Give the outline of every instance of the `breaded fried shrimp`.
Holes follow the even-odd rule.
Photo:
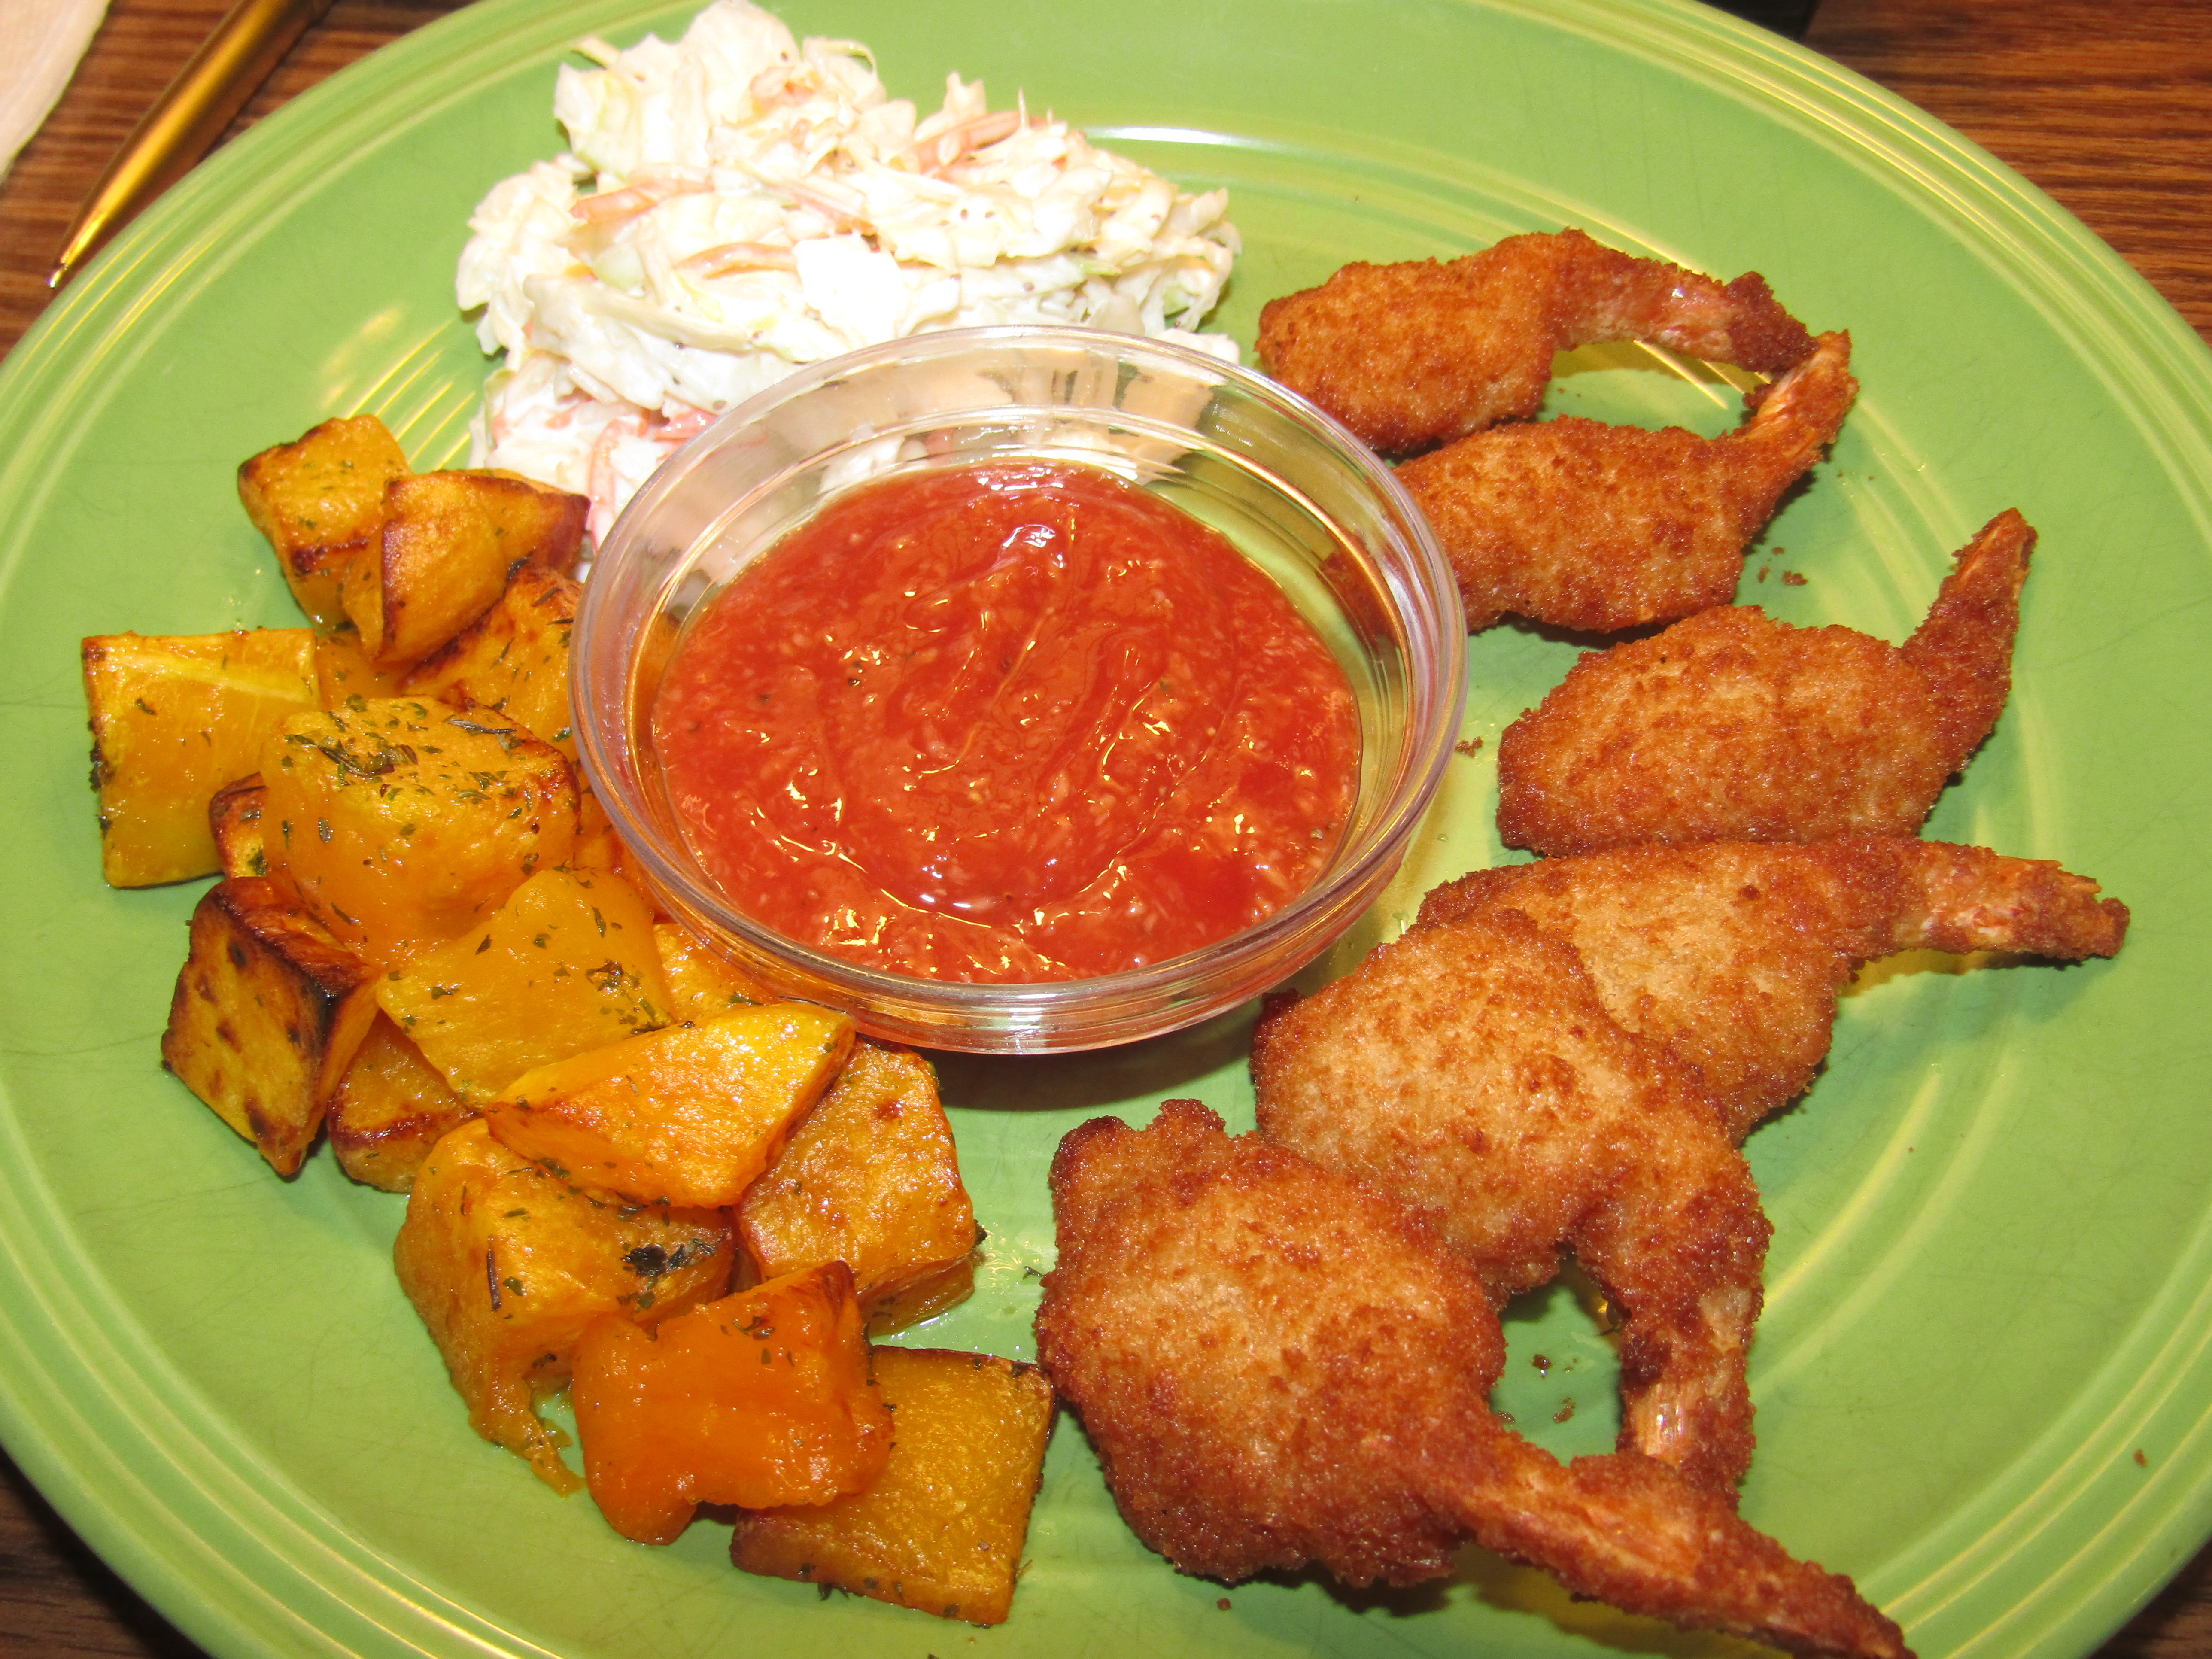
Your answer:
[[[1350,1584],[1413,1583],[1450,1571],[1452,1550],[1468,1539],[1550,1572],[1572,1593],[1685,1626],[1735,1632],[1797,1652],[1888,1659],[1905,1653],[1900,1632],[1839,1577],[1796,1559],[1670,1468],[1630,1452],[1559,1462],[1507,1430],[1487,1405],[1504,1361],[1503,1335],[1481,1285],[1418,1218],[1367,1187],[1252,1136],[1229,1138],[1218,1117],[1194,1102],[1170,1102],[1142,1133],[1108,1117],[1076,1128],[1060,1146],[1051,1172],[1059,1252],[1036,1320],[1037,1354],[1063,1400],[1081,1414],[1121,1510],[1136,1534],[1184,1571],[1230,1580],[1318,1563]]]
[[[1839,994],[1862,963],[1910,949],[2006,951],[2064,961],[2113,955],[2122,945],[2129,919],[2124,904],[2099,896],[2097,884],[2050,862],[2007,857],[1984,848],[1902,838],[1869,838],[1807,845],[1729,842],[1685,848],[1646,846],[1479,871],[1435,889],[1425,900],[1414,927],[1448,926],[1491,909],[1509,908],[1571,947],[1613,1018],[1694,1066],[1719,1103],[1729,1133],[1739,1142],[1760,1121],[1807,1089],[1830,1047]]]
[[[1508,726],[1500,741],[1498,832],[1505,844],[1555,856],[1650,842],[1684,845],[1723,839],[1814,842],[1857,835],[1914,835],[1945,786],[1991,730],[2008,694],[2020,592],[2036,535],[2016,511],[1993,519],[1959,555],[1927,619],[1902,649],[1844,627],[1792,628],[1748,605],[1706,610],[1647,638],[1584,655],[1541,703]]]
[[[1365,441],[1387,453],[1412,454],[1504,421],[1536,414],[1557,353],[1600,341],[1649,340],[1698,358],[1780,374],[1814,350],[1811,334],[1778,304],[1762,277],[1750,273],[1726,284],[1658,259],[1643,259],[1605,247],[1576,228],[1510,237],[1487,250],[1452,260],[1347,264],[1320,287],[1272,300],[1261,311],[1256,346],[1265,371],[1334,415]]]
[[[1613,1020],[1572,947],[1511,910],[1489,907],[1463,920],[1413,930],[1314,995],[1271,1009],[1255,1032],[1252,1062],[1260,1127],[1267,1139],[1434,1214],[1440,1235],[1475,1271],[1497,1305],[1555,1276],[1567,1249],[1621,1315],[1622,1446],[1676,1465],[1692,1482],[1725,1493],[1743,1476],[1753,1449],[1746,1358],[1762,1298],[1761,1273],[1770,1230],[1747,1167],[1723,1132],[1718,1105],[1692,1066]]]
[[[1713,441],[1674,427],[1657,431],[1569,417],[1482,430],[1403,465],[1397,474],[1435,529],[1462,588],[1470,632],[1486,628],[1508,613],[1583,632],[1613,632],[1681,617],[1732,601],[1741,572],[1743,550],[1771,516],[1780,498],[1834,439],[1856,394],[1847,334],[1821,335],[1816,350],[1755,399],[1752,417],[1735,431]]]

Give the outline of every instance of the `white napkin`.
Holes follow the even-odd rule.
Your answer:
[[[3,178],[19,151],[35,132],[62,94],[104,16],[106,0],[0,0],[0,178]]]

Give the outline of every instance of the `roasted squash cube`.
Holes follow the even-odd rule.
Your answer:
[[[881,1469],[890,1449],[892,1425],[868,1376],[868,1350],[847,1267],[835,1263],[764,1284],[668,1319],[649,1333],[623,1319],[603,1319],[587,1330],[576,1352],[571,1395],[587,1483],[601,1512],[618,1533],[638,1542],[665,1544],[679,1536],[701,1502],[761,1507],[820,1503],[865,1486]]]
[[[713,1212],[611,1204],[574,1189],[509,1152],[491,1138],[481,1120],[470,1120],[439,1140],[416,1176],[393,1250],[399,1282],[435,1341],[478,1434],[525,1458],[547,1482],[565,1493],[582,1484],[558,1455],[566,1437],[537,1415],[537,1399],[566,1382],[583,1333],[599,1319],[651,1322],[724,1294],[733,1255],[726,1217]]]
[[[878,1347],[872,1355],[878,1392],[894,1419],[896,1439],[883,1471],[867,1488],[820,1506],[759,1510],[739,1516],[732,1539],[732,1561],[743,1571],[829,1586],[951,1619],[989,1626],[1006,1620],[1053,1421],[1053,1391],[1039,1368],[994,1356],[951,1351]]]
[[[710,1022],[652,1032],[533,1070],[515,1080],[484,1109],[495,1133],[514,1152],[580,1183],[646,1200],[707,1206],[732,1206],[775,1157],[792,1126],[817,1099],[843,1064],[854,1042],[850,1018],[811,1004],[783,1002],[740,1010]]]
[[[380,538],[375,547],[350,562],[345,574],[341,602],[359,632],[362,649],[373,663],[385,667],[418,663],[459,635],[496,603],[516,570],[529,565],[568,569],[580,550],[589,509],[589,499],[541,486],[512,474],[455,470],[394,479],[386,489]]]
[[[315,706],[312,630],[295,629],[163,637],[128,635],[86,638],[82,647],[84,683],[93,736],[93,784],[98,793],[104,876],[112,886],[137,887],[205,876],[222,867],[209,823],[210,803],[218,788],[256,769],[264,741],[289,715]]]
[[[335,632],[317,636],[315,664],[319,708],[338,710],[355,699],[380,699],[401,696],[405,671],[377,669],[362,651],[358,633],[349,625]]]
[[[295,1174],[316,1136],[330,1100],[375,1015],[373,969],[303,912],[291,893],[265,878],[222,881],[203,896],[190,921],[188,957],[177,982],[161,1047],[163,1064],[234,1130],[250,1140],[280,1176]]]
[[[776,1160],[745,1194],[736,1212],[741,1240],[763,1279],[830,1260],[845,1260],[854,1271],[863,1310],[873,1329],[889,1329],[939,1312],[972,1291],[971,1255],[979,1239],[971,1202],[960,1176],[954,1140],[929,1065],[913,1051],[861,1041],[833,1084],[793,1131]]]
[[[227,878],[265,876],[269,872],[259,821],[265,792],[257,772],[219,788],[210,803],[208,816],[210,833],[216,846],[221,873]]]
[[[325,1121],[325,1134],[342,1169],[352,1180],[387,1192],[410,1192],[422,1165],[441,1136],[475,1115],[386,1015],[378,1015],[329,1103]]]
[[[672,1000],[671,1010],[675,1018],[696,1022],[710,1019],[745,1006],[764,1005],[780,1000],[777,994],[676,923],[656,923],[653,936]]]
[[[978,1251],[973,1251],[937,1272],[911,1279],[896,1290],[878,1293],[870,1304],[867,1322],[872,1336],[903,1331],[964,1302],[974,1292]]]
[[[578,833],[569,861],[572,867],[611,872],[638,886],[629,866],[629,850],[615,830],[603,804],[580,779]]]
[[[265,744],[261,757],[264,839],[270,872],[295,884],[308,908],[338,939],[386,967],[478,926],[532,872],[566,862],[575,836],[575,793],[569,765],[559,753],[489,711],[461,711],[419,699],[364,700],[343,708],[294,715]]]
[[[378,542],[383,520],[386,486],[410,471],[404,453],[379,418],[370,415],[325,421],[296,441],[260,453],[240,465],[238,478],[240,498],[249,517],[276,550],[283,575],[301,607],[320,629],[334,628],[343,621],[339,587],[347,564]]]
[[[580,584],[553,570],[529,565],[515,572],[498,602],[454,639],[405,676],[407,691],[495,708],[574,760],[576,755],[568,689],[569,641],[582,592]]]
[[[669,1000],[653,944],[651,911],[634,890],[615,874],[562,870],[542,871],[522,884],[484,926],[416,957],[378,986],[378,1000],[455,1092],[473,1102],[490,1099],[526,1072],[670,1024]]]

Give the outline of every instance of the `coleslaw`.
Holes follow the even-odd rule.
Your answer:
[[[1223,191],[1188,194],[1132,161],[1091,145],[1066,123],[1017,108],[990,112],[981,84],[949,76],[942,109],[928,116],[886,94],[867,48],[848,40],[795,39],[781,20],[747,0],[714,0],[674,43],[650,36],[625,50],[588,38],[577,49],[599,67],[560,70],[554,105],[571,150],[495,185],[474,213],[455,288],[486,351],[502,355],[472,427],[471,465],[506,468],[591,496],[595,539],[662,459],[721,412],[805,363],[921,331],[1008,322],[1066,323],[1179,339],[1235,360],[1234,342],[1197,329],[1218,297],[1239,246]]]

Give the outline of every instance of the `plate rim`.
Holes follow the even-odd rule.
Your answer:
[[[2212,429],[2212,350],[2153,287],[2058,203],[1970,140],[1841,64],[1680,0],[1460,0],[1468,9],[1504,11],[1619,41],[1626,34],[1680,71],[1746,99],[1779,98],[1816,125],[1840,125],[1816,110],[1831,102],[1882,137],[1876,157],[1905,177],[1948,181],[1938,197],[1988,198],[1968,219],[1979,236],[2027,232],[2043,276],[2075,303],[2051,319],[2136,401],[2153,400],[2179,432]],[[311,173],[317,147],[395,96],[416,119],[470,92],[471,69],[489,59],[510,65],[516,51],[555,57],[586,18],[623,28],[682,9],[617,0],[485,0],[434,21],[313,88],[219,153],[117,239],[39,319],[0,367],[0,411],[40,410],[62,405],[63,382],[88,373],[118,346],[106,338],[72,367],[64,354],[79,331],[154,303],[173,283],[219,278],[224,262],[214,250],[226,228],[290,192]],[[243,1652],[261,1629],[302,1632],[288,1602],[332,1581],[302,1574],[289,1600],[262,1590],[260,1619],[221,1618],[204,1597],[204,1580],[176,1570],[141,1522],[128,1524],[87,1472],[99,1465],[118,1486],[145,1486],[116,1446],[96,1431],[95,1413],[43,1372],[28,1381],[0,1364],[0,1437],[58,1511],[149,1601],[204,1647]],[[2086,1588],[2063,1628],[2113,1630],[2212,1534],[2212,1489],[2175,1490],[2154,1478],[2136,1504],[2158,1492],[2166,1516],[2131,1551],[2166,1559]],[[0,1325],[20,1333],[23,1311],[40,1315],[47,1331],[67,1329],[68,1306],[38,1293],[41,1276],[17,1275],[0,1297]],[[21,1239],[32,1231],[23,1189],[0,1182],[0,1236]],[[160,1512],[209,1565],[228,1561],[209,1534],[164,1507]],[[81,1344],[70,1349],[84,1376],[112,1376],[113,1343],[99,1353]],[[487,1642],[465,1609],[427,1610],[447,1633]],[[398,1626],[334,1599],[331,1610],[391,1636]],[[308,1650],[337,1650],[336,1620],[307,1627]],[[33,447],[17,443],[0,469],[0,497],[15,495],[16,458]],[[2212,541],[2212,514],[2203,490],[2189,496],[2199,532]],[[2212,1427],[2201,1425],[2186,1443],[2212,1468]],[[2189,1377],[2212,1376],[2212,1362],[2199,1342]],[[483,1651],[532,1651],[503,1631]],[[470,48],[447,57],[448,33],[470,33]],[[0,412],[0,436],[24,425],[18,415]],[[2033,1652],[2080,1651],[2046,1638]],[[170,1409],[147,1392],[143,1409],[155,1416]],[[252,167],[268,167],[252,189],[239,189]],[[2178,454],[2164,458],[2171,474],[2187,470]]]

